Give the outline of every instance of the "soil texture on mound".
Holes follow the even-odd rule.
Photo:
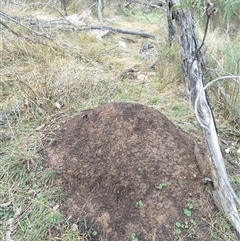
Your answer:
[[[56,135],[54,143],[48,145],[46,149],[48,166],[57,171],[56,185],[61,185],[65,194],[65,198],[61,205],[62,212],[68,217],[70,221],[78,225],[78,232],[86,232],[86,240],[119,241],[131,240],[150,241],[196,240],[200,241],[211,240],[208,230],[208,226],[204,221],[209,214],[209,208],[206,212],[203,202],[213,206],[210,198],[201,182],[202,176],[199,171],[194,152],[195,141],[186,133],[174,124],[158,111],[153,108],[133,103],[109,103],[94,109],[83,113],[67,121]]]

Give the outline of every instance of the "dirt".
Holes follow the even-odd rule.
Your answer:
[[[192,137],[175,125],[157,110],[143,105],[131,103],[109,103],[95,109],[83,113],[67,121],[56,135],[54,142],[45,149],[48,155],[48,166],[57,171],[56,184],[60,182],[65,194],[65,198],[61,205],[61,211],[68,217],[69,221],[78,225],[79,232],[85,232],[86,240],[118,241],[134,240],[134,233],[139,241],[151,240],[160,241],[185,240],[196,240],[200,241],[211,240],[206,220],[210,210],[214,208],[205,186],[201,183],[202,175],[199,171],[194,153],[195,142]],[[191,216],[184,215],[184,207],[191,211]],[[177,232],[176,221],[187,227],[180,227]],[[205,209],[204,203],[211,206]],[[175,234],[181,229],[181,234]]]

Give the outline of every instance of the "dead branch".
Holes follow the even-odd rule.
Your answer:
[[[136,43],[137,41],[133,39],[125,37],[121,37],[121,38],[130,42]]]
[[[134,3],[137,4],[143,5],[146,6],[153,8],[157,8],[158,9],[166,4],[165,3],[164,1],[159,1],[156,3],[144,3],[137,1],[131,1],[124,6],[127,7]]]
[[[124,29],[115,28],[107,26],[95,26],[91,25],[93,26],[87,26],[82,28],[74,29],[77,30],[89,30],[93,29],[102,30],[107,30],[111,31],[115,33],[121,33],[125,34],[138,35],[142,37],[149,38],[155,40],[157,40],[157,37],[156,36],[145,32],[135,31]]]
[[[190,11],[179,6],[179,1],[171,0],[167,0],[167,7],[171,7],[176,6],[176,8],[168,10],[168,14],[172,12],[173,16],[176,21],[179,30],[182,61],[182,63],[186,79],[188,93],[190,97],[192,106],[195,107],[195,114],[200,122],[207,149],[209,156],[209,165],[211,168],[211,173],[213,185],[213,189],[212,191],[214,200],[218,208],[223,211],[237,232],[238,239],[240,240],[240,218],[237,210],[236,205],[240,205],[240,201],[233,189],[229,181],[220,147],[216,130],[213,116],[205,94],[205,88],[203,83],[204,79],[201,67],[202,61],[200,51],[202,45],[199,46],[195,28],[195,24]],[[169,19],[173,17],[169,16],[168,17]]]
[[[19,34],[12,29],[6,24],[0,20],[0,24],[4,26],[5,28],[9,30],[14,34],[19,37]]]
[[[50,35],[46,33],[41,33],[32,29],[25,25],[21,23],[17,20],[16,20],[12,17],[5,13],[1,11],[0,10],[0,15],[17,24],[27,29],[37,35],[43,37],[50,39],[51,39]]]
[[[142,37],[149,38],[154,40],[158,40],[156,36],[145,32],[139,31],[128,30],[126,29],[115,28],[108,26],[103,25],[99,26],[88,26],[80,27],[73,23],[70,19],[71,16],[67,17],[66,17],[58,10],[52,6],[48,4],[43,5],[48,6],[53,8],[60,14],[62,18],[56,19],[51,20],[53,21],[48,21],[40,20],[41,22],[41,28],[56,28],[56,24],[58,24],[58,29],[67,30],[73,30],[77,31],[86,30],[106,30],[111,31],[115,33],[121,33],[126,34],[137,35]],[[2,11],[0,11],[0,15],[9,20],[27,29],[37,35],[51,39],[50,35],[47,33],[43,33],[36,31],[33,29],[21,23],[20,20],[17,20],[6,13]],[[90,9],[98,3],[97,7],[99,13],[103,10],[102,0],[99,0],[93,4],[87,11],[89,12]],[[16,32],[11,29],[11,31],[9,26],[3,22],[0,22],[4,27],[8,29],[12,32],[16,34],[18,34]],[[101,23],[102,25],[102,14],[98,15],[98,16]],[[33,23],[36,25],[37,27],[39,24],[39,20]],[[70,25],[66,29],[66,24]],[[65,26],[61,26],[64,25],[65,23]]]

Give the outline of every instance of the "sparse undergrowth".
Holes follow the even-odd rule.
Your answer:
[[[45,170],[42,166],[43,157],[38,153],[43,147],[49,133],[59,128],[61,115],[78,113],[85,109],[93,108],[109,101],[129,102],[137,102],[152,106],[164,113],[167,117],[186,130],[194,132],[198,131],[195,119],[189,108],[181,73],[177,43],[169,48],[167,41],[167,28],[164,12],[151,11],[146,13],[141,11],[135,12],[135,16],[129,11],[117,16],[116,26],[121,27],[125,26],[147,30],[161,37],[158,44],[152,43],[159,56],[147,56],[139,53],[142,45],[148,40],[134,36],[127,36],[111,33],[101,39],[96,38],[92,33],[79,31],[63,31],[55,29],[51,29],[52,40],[41,38],[19,26],[9,24],[23,37],[17,37],[4,27],[2,30],[0,74],[0,144],[0,239],[10,241],[12,237],[23,241],[38,240],[83,240],[86,234],[77,232],[59,210],[62,196],[61,189],[52,188],[51,183],[54,176],[53,172]],[[221,133],[235,141],[229,154],[239,166],[239,123],[237,122],[240,108],[239,85],[222,83],[227,95],[232,102],[218,95],[216,99],[215,112],[219,113],[217,121]],[[219,33],[217,37],[211,36],[212,44],[217,39],[221,38],[222,46],[214,46],[213,51],[208,59],[212,69],[208,69],[208,73],[211,79],[229,72],[239,76],[239,47],[236,42],[238,38],[229,40],[228,35]],[[211,224],[213,240],[234,240],[230,227],[224,218],[217,213],[215,217],[211,217]],[[234,177],[233,182],[237,185],[239,181],[235,169],[231,168]],[[125,48],[120,45],[119,41],[127,43]],[[31,19],[37,9],[31,9]],[[48,10],[48,14],[57,14],[52,10]],[[221,58],[216,59],[215,50]],[[126,72],[130,67],[134,72]],[[131,240],[137,240],[136,234]],[[10,14],[9,7],[6,11]],[[106,13],[111,17],[111,13]]]

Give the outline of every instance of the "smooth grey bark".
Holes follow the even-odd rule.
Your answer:
[[[236,206],[236,204],[240,206],[240,201],[233,189],[229,181],[219,144],[219,143],[214,120],[210,106],[209,106],[207,97],[203,88],[204,86],[204,78],[202,70],[203,59],[201,53],[196,33],[195,24],[191,14],[190,10],[182,8],[178,0],[166,0],[167,8],[169,8],[167,12],[170,16],[168,16],[168,25],[170,19],[174,19],[178,28],[181,52],[182,64],[186,80],[187,90],[192,106],[195,110],[195,114],[201,126],[204,139],[209,156],[209,163],[213,185],[212,193],[215,203],[220,210],[224,212],[235,229],[239,240],[240,240],[240,218]],[[173,27],[171,20],[169,29]],[[169,30],[170,40],[172,39],[171,33]]]

